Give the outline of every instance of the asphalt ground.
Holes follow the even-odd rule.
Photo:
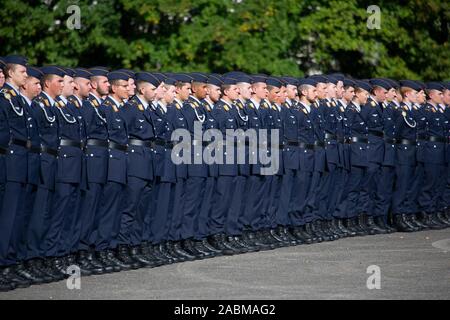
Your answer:
[[[145,269],[80,278],[80,289],[68,289],[67,281],[30,287],[0,294],[0,300],[13,299],[65,299],[69,300],[88,299],[181,299],[186,300],[221,299],[278,299],[282,300],[311,299],[450,299],[450,229],[442,230],[348,238],[332,242],[281,248],[275,250],[231,256],[226,256],[191,262],[186,262],[149,269]]]

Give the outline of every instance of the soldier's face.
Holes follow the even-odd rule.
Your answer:
[[[195,95],[198,99],[204,99],[207,95],[207,85],[203,83],[194,83],[192,86],[192,90]]]
[[[56,75],[52,75],[54,76],[49,80],[46,81],[46,85],[47,87],[48,93],[55,97],[61,95],[63,91],[64,85],[64,78]]]
[[[328,83],[326,87],[326,94],[328,98],[336,98],[336,85],[332,83]]]
[[[286,92],[286,87],[282,87],[280,91],[280,95],[278,100],[277,103],[279,104],[283,104],[286,100],[287,95]]]
[[[386,95],[388,91],[386,89],[382,88],[376,88],[374,91],[375,96],[377,101],[380,102],[382,102],[386,100]]]
[[[24,90],[27,95],[27,96],[34,97],[35,97],[40,94],[42,90],[41,85],[39,79],[29,76],[31,77],[28,77],[24,86],[23,87]]]
[[[129,89],[128,80],[118,80],[113,86],[113,90],[114,94],[116,94],[119,99],[123,100],[128,98],[129,97],[128,93]]]
[[[308,87],[304,93],[302,94],[305,94],[306,98],[310,103],[314,102],[317,98],[317,89],[313,86],[308,86]]]
[[[272,89],[269,92],[268,96],[268,100],[273,103],[278,103],[278,102],[280,98],[281,89],[276,87]]]
[[[154,100],[156,96],[156,88],[153,84],[149,83],[147,83],[142,87],[141,92],[147,102]]]
[[[2,70],[0,70],[0,88],[4,85],[5,81],[5,76]]]
[[[216,102],[220,99],[221,93],[220,87],[219,87],[215,85],[208,85],[207,90],[209,98],[214,102]]]
[[[244,99],[250,99],[252,94],[251,85],[247,83],[239,83],[238,85],[240,92],[240,96]]]
[[[450,105],[450,90],[446,89],[445,91],[444,89],[443,96],[443,103],[447,105]]]
[[[109,92],[110,84],[107,77],[103,76],[98,76],[96,80],[95,79],[95,84],[96,88],[95,88],[99,95],[103,96],[108,94]]]
[[[345,100],[350,101],[354,98],[355,94],[355,91],[353,87],[348,87],[345,91],[344,89],[343,97]]]
[[[358,101],[361,105],[366,104],[369,96],[369,92],[361,89],[356,93],[355,94],[356,97]]]
[[[166,103],[169,104],[173,102],[176,95],[176,93],[175,86],[171,85],[170,86],[166,86],[166,91],[163,98]]]
[[[328,86],[324,83],[319,83],[316,85],[316,89],[317,97],[318,99],[322,99],[326,98],[326,88]]]
[[[405,96],[409,101],[409,102],[414,103],[420,103],[418,99],[418,92],[414,90],[410,90],[412,91],[407,92]]]
[[[163,82],[157,87],[156,92],[156,94],[155,99],[158,100],[163,99],[166,92],[166,88],[164,83]]]
[[[389,89],[386,95],[386,100],[390,102],[391,101],[394,99],[395,99],[396,95],[396,90],[393,88]]]
[[[191,84],[189,83],[185,83],[182,87],[178,87],[176,90],[177,93],[180,99],[183,101],[187,100],[192,93],[191,86]]]
[[[290,100],[294,100],[297,96],[298,94],[297,87],[293,85],[287,85],[286,88],[286,97],[290,99]]]
[[[341,99],[343,97],[344,89],[343,83],[342,81],[338,81],[337,85],[336,86],[336,97],[337,99]]]
[[[91,81],[87,79],[78,77],[79,78],[75,78],[76,87],[77,93],[80,97],[85,98],[88,96],[92,88],[91,85]]]
[[[235,85],[230,85],[230,87],[229,89],[225,91],[225,93],[231,100],[235,100],[238,99],[239,95],[239,90],[237,86]]]
[[[432,102],[436,103],[434,104],[439,104],[443,103],[443,95],[442,91],[435,90],[431,90],[429,95]]]
[[[416,90],[416,101],[413,101],[420,104],[422,104],[426,102],[426,95],[424,91],[425,90],[420,90],[418,93]]]
[[[260,99],[267,99],[269,93],[267,89],[267,84],[263,83],[256,83],[255,85],[254,83],[253,89],[256,97]]]
[[[136,92],[135,93],[136,88],[135,81],[133,78],[130,78],[128,81],[128,93],[129,97],[134,96]]]
[[[74,79],[72,77],[65,75],[63,79],[63,89],[62,94],[64,97],[68,97],[72,95],[73,95],[75,87]]]
[[[11,69],[10,76],[12,83],[19,87],[24,85],[28,76],[27,73],[26,67],[25,67],[21,65],[15,65],[15,67]]]

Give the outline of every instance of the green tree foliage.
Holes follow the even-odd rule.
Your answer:
[[[450,18],[450,2],[443,0],[414,0],[396,1],[378,0],[381,16],[380,29],[368,29],[367,22],[371,15],[366,9],[374,1],[354,0],[97,0],[69,0],[53,1],[3,0],[0,12],[0,55],[19,53],[28,56],[33,64],[59,64],[67,66],[85,66],[102,65],[150,70],[223,72],[234,69],[254,73],[301,76],[309,73],[339,71],[362,78],[382,76],[428,80],[450,78],[449,38]],[[71,14],[66,8],[74,4],[80,7],[81,29],[69,29],[66,23]]]

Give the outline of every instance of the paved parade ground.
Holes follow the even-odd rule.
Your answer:
[[[0,294],[0,300],[9,299],[284,299],[450,299],[450,230],[418,232],[409,234],[400,233],[344,239],[332,242],[283,248],[276,250],[174,264],[152,269],[142,269],[134,271],[81,278],[81,289],[68,290],[65,281],[22,289]],[[381,288],[369,290],[367,286],[368,278],[377,274],[367,273],[367,268],[373,265],[379,266]],[[372,285],[377,281],[369,281]]]

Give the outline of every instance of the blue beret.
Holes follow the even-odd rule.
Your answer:
[[[135,72],[129,69],[125,69],[123,68],[121,69],[115,70],[115,71],[127,73],[129,76],[129,77],[134,79],[135,77]]]
[[[355,81],[352,81],[354,80],[348,78],[344,78],[343,81],[344,88],[345,87],[355,87]]]
[[[426,88],[429,90],[434,90],[443,91],[444,89],[444,88],[441,83],[437,82],[427,82],[426,84]]]
[[[281,88],[283,85],[281,81],[276,78],[272,77],[271,77],[266,80],[267,85],[273,86],[274,87]]]
[[[26,67],[27,65],[27,58],[23,56],[17,55],[9,55],[5,57],[4,57],[3,61],[4,59],[5,64],[18,64]]]
[[[245,73],[240,71],[232,71],[230,72],[224,73],[223,76],[225,77],[229,77],[237,79],[238,77],[243,76],[249,76]]]
[[[211,75],[210,75],[208,79],[208,84],[214,85],[220,87],[223,83],[222,78],[217,76]]]
[[[410,80],[400,80],[399,83],[401,87],[408,87],[414,90],[419,91],[423,89],[421,85],[414,81]]]
[[[399,88],[399,83],[397,81],[387,78],[385,78],[381,79],[389,83],[390,84],[390,88],[395,88],[395,89]]]
[[[251,84],[253,81],[253,80],[250,76],[246,75],[238,75],[231,78],[237,79],[236,80],[236,82],[239,83],[247,83]]]
[[[89,69],[89,72],[91,72],[93,76],[107,76],[109,69],[102,67],[97,66]]]
[[[317,82],[317,81],[314,80],[316,79],[308,78],[300,78],[302,79],[298,79],[298,86],[306,85],[315,86],[316,86]]]
[[[36,78],[40,80],[43,76],[44,75],[38,68],[30,66],[27,67],[27,72],[28,76]]]
[[[387,90],[388,90],[392,87],[391,86],[388,81],[387,81],[383,79],[370,79],[370,81],[369,81],[372,86],[376,86],[381,87]]]
[[[43,66],[45,67],[41,67],[40,70],[44,75],[53,74],[58,76],[63,77],[66,75],[66,71],[62,68],[57,66]]]
[[[109,72],[107,76],[109,81],[118,80],[123,80],[128,81],[129,78],[130,80],[130,76],[128,73],[120,71],[111,71],[113,72]]]
[[[252,81],[252,83],[265,83],[267,79],[267,77],[259,75],[253,75],[252,77],[251,75]]]
[[[164,82],[167,78],[163,73],[155,72],[153,72],[152,75],[154,75],[160,82]]]
[[[339,73],[334,73],[329,75],[335,78],[339,80],[337,81],[341,81],[343,82],[345,78],[345,76],[343,74]]]
[[[336,78],[332,76],[328,75],[326,76],[324,76],[327,80],[328,83],[332,83],[336,85],[337,85],[337,84],[339,80]]]
[[[3,57],[0,57],[0,69],[3,69],[5,66],[6,65]]]
[[[183,83],[191,83],[193,79],[188,75],[186,74],[174,74],[172,77],[176,80]]]
[[[206,75],[199,73],[190,73],[189,75],[193,80],[193,82],[206,83],[208,82],[208,77]]]
[[[445,90],[450,90],[450,82],[443,82],[441,83]]]
[[[365,81],[357,80],[355,82],[356,87],[367,91],[370,92],[372,89],[372,87],[369,82]]]
[[[177,80],[173,78],[167,77],[164,81],[165,84],[170,85],[174,85],[176,84]]]
[[[62,68],[65,70],[67,76],[72,77],[74,77],[76,73],[74,69],[67,67]]]
[[[321,75],[312,75],[314,76],[310,76],[309,78],[315,80],[317,85],[318,82],[319,83],[327,83],[328,81],[328,80],[325,76]]]
[[[296,78],[290,77],[283,77],[281,78],[287,85],[291,85],[296,86],[298,85],[298,80]]]
[[[159,86],[161,82],[158,77],[148,72],[139,72],[135,74],[137,82],[138,81],[148,82],[156,87],[158,87]]]
[[[222,77],[222,81],[224,85],[234,85],[238,82],[237,81],[235,78],[229,77]]]
[[[87,79],[89,80],[93,75],[90,71],[84,68],[76,68],[74,77],[78,77]]]

